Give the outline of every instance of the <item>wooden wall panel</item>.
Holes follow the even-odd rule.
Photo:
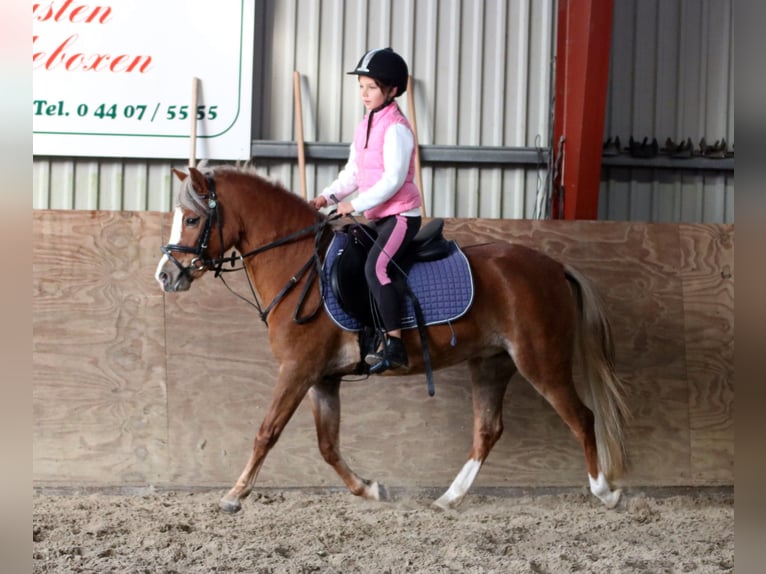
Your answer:
[[[684,311],[687,318],[685,331],[687,371],[690,397],[690,420],[691,470],[693,479],[726,483],[733,477],[734,443],[734,321],[734,232],[733,227],[712,227],[693,225],[685,225],[680,228],[683,262],[681,269],[684,292]]]
[[[170,222],[168,213],[35,212],[34,325],[35,481],[44,482],[116,484],[149,482],[182,485],[229,485],[242,470],[269,399],[277,370],[268,347],[267,333],[255,310],[229,293],[220,282],[206,276],[187,293],[162,295],[152,277]],[[626,381],[635,417],[628,428],[628,447],[633,465],[625,485],[733,484],[733,226],[507,220],[453,219],[446,221],[446,234],[464,245],[496,239],[525,243],[574,265],[594,280],[607,304],[615,332],[618,371]],[[459,366],[435,373],[436,397],[428,397],[424,376],[348,381],[343,386],[342,449],[352,467],[364,476],[395,486],[447,486],[463,463],[471,444],[471,403],[467,367]],[[505,403],[505,432],[476,481],[481,486],[587,485],[583,457],[572,435],[550,407],[518,374],[510,384]],[[319,456],[308,400],[295,415],[262,469],[257,483],[266,486],[342,486],[338,478]],[[226,279],[241,294],[249,293],[243,278],[230,273]]]
[[[689,460],[689,428],[683,333],[684,323],[681,281],[677,276],[680,259],[678,227],[674,225],[585,221],[563,222],[523,221],[503,222],[499,225],[489,221],[455,220],[452,234],[462,243],[495,239],[517,242],[536,248],[578,268],[594,281],[606,303],[615,336],[618,372],[628,386],[628,399],[635,416],[628,430],[628,447],[633,467],[626,481],[644,484],[687,484],[690,479],[688,465],[678,465],[678,460]],[[562,440],[541,440],[536,450],[543,452],[553,444],[562,445]],[[537,440],[535,433],[524,434],[528,442]],[[557,483],[562,471],[557,471],[549,483]],[[567,451],[580,455],[573,441]],[[581,463],[575,455],[573,473]],[[530,467],[521,460],[518,466],[524,469]],[[549,408],[541,408],[535,413],[548,412]],[[511,408],[506,418],[515,416]],[[557,425],[552,419],[547,428]],[[522,429],[530,428],[528,420]],[[526,443],[524,453],[531,447]]]
[[[34,214],[33,285],[33,387],[34,443],[33,470],[35,477],[67,482],[157,482],[165,479],[167,416],[164,392],[166,388],[163,299],[148,271],[151,267],[159,244],[159,215],[106,212],[41,211]]]

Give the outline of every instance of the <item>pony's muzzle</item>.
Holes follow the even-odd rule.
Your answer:
[[[185,291],[190,288],[190,281],[186,280],[182,274],[179,274],[177,278],[174,278],[169,274],[164,271],[158,274],[157,278],[164,292],[176,292]]]
[[[173,262],[164,256],[160,263],[155,274],[155,278],[165,292],[179,292],[189,290],[193,279],[188,271],[179,268],[173,264]]]

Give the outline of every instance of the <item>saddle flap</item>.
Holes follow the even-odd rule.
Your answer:
[[[367,242],[354,235],[359,233],[359,229],[352,229],[347,233],[341,232],[337,233],[328,251],[325,267],[329,264],[329,271],[328,276],[330,289],[341,309],[364,324],[372,324],[372,316],[370,294],[364,276],[364,267],[368,250]],[[326,292],[325,297],[326,304],[329,299]],[[365,236],[362,231],[361,236]]]

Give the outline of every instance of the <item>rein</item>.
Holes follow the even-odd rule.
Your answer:
[[[273,309],[292,289],[310,269],[309,277],[301,293],[292,319],[299,324],[304,324],[312,320],[322,307],[322,298],[317,306],[307,315],[299,316],[310,288],[316,279],[321,269],[321,261],[319,251],[319,245],[324,231],[330,220],[326,218],[298,231],[241,255],[222,256],[205,261],[215,266],[215,277],[219,277],[230,292],[249,304],[256,308],[262,321],[268,326],[268,315]],[[310,234],[314,233],[315,238],[313,253],[303,265],[288,281],[267,306],[263,308],[257,297],[254,287],[244,265],[245,259],[286,244]],[[226,282],[222,273],[244,270],[249,284],[253,302],[233,290]],[[223,270],[222,265],[227,262],[234,266],[237,261],[242,261],[243,267]]]

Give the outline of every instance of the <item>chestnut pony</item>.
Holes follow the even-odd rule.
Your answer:
[[[343,377],[354,373],[361,361],[358,334],[338,327],[323,309],[317,270],[333,232],[328,217],[291,192],[245,168],[222,166],[189,170],[189,174],[173,170],[182,181],[168,245],[154,275],[165,292],[185,291],[209,269],[219,275],[223,262],[241,261],[251,284],[256,305],[267,325],[271,350],[280,367],[271,402],[255,437],[251,456],[236,483],[220,502],[221,509],[235,513],[251,490],[264,460],[306,394],[310,397],[320,452],[353,494],[379,501],[389,495],[380,483],[361,478],[347,464],[339,449],[340,406],[339,389]],[[530,248],[501,241],[462,247],[473,273],[474,299],[470,311],[450,324],[427,327],[427,343],[434,370],[469,361],[473,400],[473,443],[468,458],[447,490],[433,504],[441,509],[460,504],[503,430],[502,409],[507,383],[517,371],[546,399],[572,431],[583,449],[591,492],[611,509],[619,502],[621,491],[609,485],[625,468],[622,425],[627,414],[621,383],[614,370],[611,334],[604,309],[588,280],[574,269]],[[404,330],[404,341],[409,353],[410,368],[384,372],[381,376],[409,375],[426,371],[417,330]],[[575,352],[583,368],[582,399],[575,390],[572,372]],[[232,248],[243,255],[224,255]],[[459,343],[452,347],[453,329]]]

